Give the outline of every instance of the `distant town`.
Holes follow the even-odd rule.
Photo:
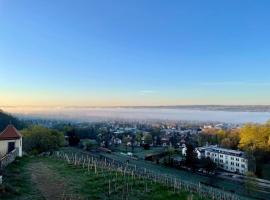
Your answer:
[[[88,151],[97,151],[103,155],[115,159],[123,159],[127,162],[150,162],[156,165],[169,167],[173,169],[179,169],[200,175],[200,176],[217,177],[229,181],[245,184],[245,177],[249,176],[252,180],[260,182],[257,186],[261,190],[269,191],[270,187],[266,186],[270,183],[270,178],[267,172],[268,164],[258,158],[258,153],[252,152],[247,148],[240,150],[241,134],[245,125],[215,122],[163,121],[159,120],[155,121],[151,120],[109,120],[98,122],[75,122],[59,120],[39,119],[24,119],[25,123],[65,131],[66,142],[70,144],[76,141],[74,145]],[[212,187],[219,187],[213,183]],[[256,179],[257,176],[263,179]],[[73,138],[71,142],[69,138]]]

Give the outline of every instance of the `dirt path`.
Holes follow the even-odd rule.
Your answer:
[[[48,167],[45,163],[41,162],[35,162],[37,163],[32,163],[29,167],[29,169],[31,173],[31,178],[32,182],[37,188],[41,193],[43,197],[47,200],[53,200],[62,199],[65,190],[65,186],[64,181],[60,178],[56,172]]]

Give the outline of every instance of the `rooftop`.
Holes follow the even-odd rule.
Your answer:
[[[22,136],[20,132],[12,125],[8,125],[4,131],[0,133],[0,140],[5,140],[20,139]]]
[[[235,156],[240,157],[245,157],[245,153],[241,151],[228,149],[222,148],[215,146],[207,146],[205,147],[201,147],[197,149],[200,151],[206,151],[206,150],[211,152],[224,154],[227,155]]]

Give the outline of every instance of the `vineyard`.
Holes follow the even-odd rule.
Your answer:
[[[95,179],[99,179],[103,180],[103,183],[99,190],[103,190],[104,198],[111,199],[140,199],[150,194],[158,196],[153,199],[168,199],[168,195],[176,198],[191,199],[205,199],[230,200],[228,199],[234,200],[241,199],[238,196],[221,190],[209,187],[204,185],[191,183],[174,178],[167,175],[155,173],[151,171],[126,164],[104,157],[93,157],[83,153],[77,154],[62,152],[55,152],[52,157],[55,159],[64,161],[74,168],[79,168]],[[67,193],[64,198],[69,199],[69,195]],[[96,187],[94,183],[91,187]],[[153,196],[151,196],[152,200]]]
[[[99,155],[93,155],[82,152],[73,152],[59,151],[52,154],[45,154],[41,156],[30,156],[18,159],[8,166],[4,172],[4,184],[0,191],[0,200],[22,200],[27,199],[36,200],[51,199],[74,200],[101,199],[114,200],[131,200],[150,199],[163,200],[161,199],[171,200],[175,199],[182,200],[204,200],[208,199],[219,200],[239,200],[243,198],[235,194],[201,184],[182,180],[166,174],[154,171],[134,165],[115,160]]]

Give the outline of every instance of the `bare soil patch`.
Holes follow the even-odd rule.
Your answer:
[[[62,199],[66,187],[64,182],[54,170],[48,167],[45,163],[41,162],[30,163],[29,169],[31,173],[31,178],[32,182],[37,188],[41,193],[45,200],[53,200]]]

